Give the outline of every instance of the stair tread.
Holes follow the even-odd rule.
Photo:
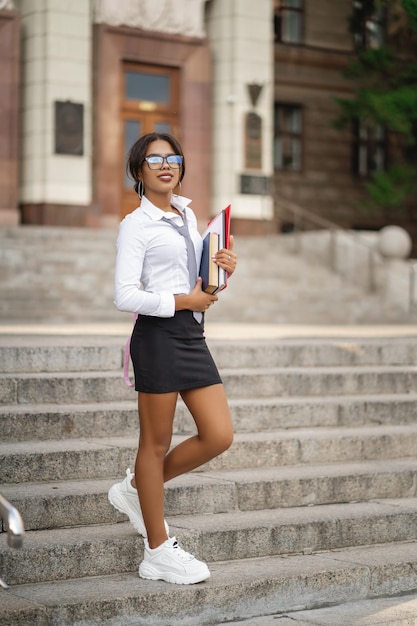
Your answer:
[[[300,374],[312,376],[317,375],[335,375],[342,376],[349,373],[355,374],[370,373],[409,373],[417,373],[417,366],[413,365],[356,365],[326,366],[306,366],[258,367],[249,368],[249,367],[222,368],[221,373],[224,375],[245,375],[282,374]],[[20,379],[24,380],[33,378],[40,379],[51,379],[60,378],[67,379],[76,377],[82,379],[95,377],[102,378],[109,377],[114,378],[121,377],[121,370],[93,370],[89,371],[49,372],[26,372],[6,373],[1,376],[6,379]]]
[[[388,472],[389,470],[398,471],[410,470],[414,471],[417,466],[417,458],[416,457],[405,458],[385,460],[373,460],[365,461],[326,463],[318,464],[283,466],[230,470],[214,470],[210,471],[210,476],[215,476],[238,480],[244,478],[248,482],[255,482],[261,480],[268,480],[276,477],[283,480],[293,477],[299,477],[314,478],[324,476],[338,476],[350,474],[355,474],[357,475],[371,473],[375,474]]]
[[[394,394],[373,394],[337,396],[277,396],[254,398],[230,398],[229,403],[236,432],[252,432],[255,424],[258,431],[268,431],[280,429],[297,429],[345,426],[354,427],[388,424],[406,424],[415,423],[415,407],[417,403],[417,393],[410,392]],[[135,396],[132,400],[59,404],[28,403],[12,405],[8,404],[0,405],[0,439],[4,442],[75,439],[101,436],[104,431],[109,436],[136,435],[138,427],[137,400]],[[176,433],[189,433],[195,430],[194,421],[183,403],[179,398],[174,427]]]
[[[186,586],[169,585],[160,581],[143,581],[133,573],[21,585],[10,588],[0,611],[0,615],[8,617],[21,605],[27,616],[47,615],[49,624],[63,623],[81,610],[85,624],[102,623],[115,618],[123,611],[124,624],[157,624],[164,626],[218,624],[226,618],[261,615],[298,609],[308,603],[308,608],[322,605],[331,593],[333,603],[360,600],[366,597],[390,596],[410,592],[416,584],[417,542],[406,542],[393,545],[379,545],[357,548],[350,548],[306,556],[275,556],[213,563],[210,567],[212,577],[202,584]],[[156,596],[161,599],[155,604]]]
[[[363,439],[393,435],[417,435],[417,423],[369,425],[355,427],[339,426],[326,427],[315,426],[310,428],[294,429],[290,427],[254,432],[237,432],[234,436],[234,445],[245,442],[282,442],[294,440],[301,441],[313,441],[341,439],[345,441],[352,439]],[[58,440],[38,441],[36,440],[0,443],[0,455],[9,456],[20,454],[51,453],[58,451],[73,451],[87,450],[92,448],[125,447],[136,449],[138,443],[130,436],[108,436]],[[189,436],[176,433],[171,441],[175,445]]]
[[[289,466],[261,467],[254,467],[242,469],[228,469],[200,471],[194,471],[171,480],[166,486],[167,490],[188,486],[195,487],[213,482],[218,485],[222,483],[252,483],[276,481],[284,481],[304,479],[314,479],[323,477],[358,476],[366,474],[375,476],[379,474],[388,474],[394,472],[417,472],[417,457],[400,458],[399,459],[358,461],[339,463],[301,464]],[[106,491],[115,482],[122,480],[123,476],[115,476],[103,479],[87,479],[50,482],[10,483],[2,483],[2,493],[8,497],[14,495],[15,499],[29,496],[38,497],[46,495],[56,496],[60,493],[69,494],[92,493]],[[417,487],[414,488],[417,495]]]
[[[381,516],[395,516],[410,512],[417,517],[417,495],[416,497],[389,499],[377,499],[366,502],[341,503],[302,507],[291,507],[280,509],[278,513],[276,509],[266,509],[251,511],[231,511],[209,515],[199,514],[170,516],[168,520],[173,529],[180,528],[192,529],[202,532],[214,532],[228,529],[237,530],[249,528],[253,531],[259,530],[266,526],[278,527],[291,526],[295,524],[308,525],[323,521],[331,522],[337,524],[349,519],[360,520],[367,518],[377,518]]]
[[[252,617],[236,621],[219,622],[217,626],[277,626],[277,618],[281,626],[334,626],[339,623],[345,626],[376,626],[375,620],[378,619],[377,626],[416,626],[415,617],[417,613],[417,601],[416,594],[384,598],[379,598],[368,600],[358,600],[354,602],[346,602],[340,605],[308,610],[275,613],[268,616]]]
[[[321,406],[332,404],[349,405],[353,403],[386,403],[415,403],[417,399],[417,391],[411,391],[407,393],[388,393],[356,394],[316,396],[271,396],[255,398],[229,398],[228,403],[231,407],[242,406],[284,406],[288,405],[297,406],[303,406],[307,403]],[[11,413],[16,414],[32,414],[51,412],[55,413],[86,412],[93,410],[137,409],[137,399],[135,394],[131,400],[120,400],[105,402],[86,402],[75,404],[70,403],[63,405],[52,403],[5,404],[0,406],[0,415]],[[184,406],[180,397],[177,406]]]
[[[0,405],[0,415],[15,414],[25,414],[32,415],[50,413],[58,414],[83,413],[94,411],[102,411],[129,410],[133,408],[137,411],[137,398],[135,397],[130,400],[119,400],[112,402],[85,402],[81,404],[70,404],[60,405],[52,403],[32,403],[13,405],[14,404],[4,405]],[[404,400],[408,398],[409,394],[404,394]]]
[[[406,514],[412,514],[417,520],[417,495],[416,497],[377,499],[367,502],[340,503],[303,507],[290,507],[283,509],[265,509],[253,511],[236,510],[211,514],[170,515],[166,516],[170,526],[171,535],[189,531],[210,535],[218,532],[237,531],[247,529],[252,533],[267,528],[281,528],[296,525],[308,525],[323,521],[339,524],[346,520],[357,520],[361,521],[365,518],[395,517]],[[55,529],[30,530],[26,541],[21,549],[22,553],[42,549],[53,550],[54,546],[82,544],[90,542],[116,542],[123,537],[132,537],[142,541],[130,523],[126,522],[72,526]],[[14,552],[9,548],[4,549],[8,552]]]

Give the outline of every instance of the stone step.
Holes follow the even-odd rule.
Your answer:
[[[120,323],[123,319],[113,304],[113,290],[111,286],[98,290],[96,285],[80,286],[76,288],[65,287],[61,284],[53,285],[45,282],[45,276],[42,285],[34,285],[32,280],[30,287],[23,285],[17,288],[14,284],[8,288],[4,286],[1,288],[0,311],[0,320],[7,324],[22,324],[26,323],[42,325],[46,323],[50,324],[83,323],[96,323],[98,318],[102,322]],[[98,276],[94,280],[100,283]],[[80,271],[74,274],[79,276]]]
[[[365,366],[323,367],[249,368],[227,369],[220,370],[227,394],[231,398],[240,398],[282,396],[312,396],[344,394],[401,393],[417,392],[417,371],[415,366]],[[78,372],[23,374],[4,374],[0,380],[0,404],[56,403],[63,404],[103,401],[127,400],[134,397],[134,392],[123,384],[121,373],[112,371],[102,372]]]
[[[103,436],[136,436],[138,431],[138,420],[137,399],[132,399],[127,401],[95,403],[71,404],[66,405],[48,404],[0,405],[0,441],[5,442],[44,441],[51,440],[67,440]],[[185,432],[181,425],[185,421],[186,407],[181,407],[182,418],[176,416],[177,432]]]
[[[171,536],[176,536],[183,547],[208,562],[213,562],[302,553],[310,554],[330,549],[417,540],[417,498],[364,503],[294,508],[279,511],[275,509],[174,517],[168,518]],[[50,530],[30,531],[24,546],[18,551],[8,548],[2,551],[2,572],[9,584],[21,584],[134,571],[143,556],[143,541],[129,523],[87,525]]]
[[[0,311],[0,318],[12,322],[63,322],[81,320],[94,321],[99,315],[101,320],[116,321],[120,316],[113,304],[113,282],[115,251],[117,232],[81,230],[42,227],[40,230],[25,227],[0,233],[1,266]],[[16,283],[15,275],[19,275],[19,283]]]
[[[219,368],[230,368],[302,366],[312,367],[318,366],[383,365],[410,365],[417,362],[417,338],[336,339],[310,339],[251,340],[208,340],[209,346]],[[57,372],[112,370],[120,370],[125,339],[119,336],[92,337],[72,336],[63,337],[57,336],[24,337],[20,336],[0,336],[0,352],[1,372],[6,373]],[[131,329],[130,318],[126,323],[126,341]]]
[[[381,424],[409,424],[415,422],[417,401],[417,394],[406,394],[349,395],[342,397],[335,396],[282,398],[278,397],[254,399],[230,399],[229,404],[236,432],[263,431],[277,429],[345,426],[350,427]],[[72,404],[64,405],[48,404],[0,405],[0,441],[6,442],[71,439],[106,436],[129,436],[136,437],[138,430],[137,402],[136,398],[126,401],[116,402]],[[195,428],[194,422],[183,402],[179,400],[177,406],[174,427],[175,434],[193,433]]]
[[[198,514],[201,510],[209,513],[232,512],[238,510],[258,510],[270,508],[286,508],[371,500],[379,498],[408,498],[417,496],[417,460],[413,458],[404,459],[376,460],[364,462],[354,461],[337,464],[313,464],[228,470],[215,469],[192,473],[169,482],[166,486],[165,501],[167,515]],[[108,489],[114,483],[121,480],[125,474],[125,465],[123,470],[112,478],[66,479],[52,480],[48,483],[2,483],[1,492],[21,511],[27,529],[41,529],[45,526],[59,528],[66,525],[91,524],[101,522],[110,523],[116,519],[120,521],[126,519],[123,515],[114,513],[107,500]],[[49,513],[45,519],[45,509]]]
[[[65,229],[41,227],[44,232],[30,232],[26,227],[0,233],[1,268],[0,273],[0,318],[11,322],[21,321],[58,322],[99,319],[116,321],[118,314],[112,303],[116,231],[110,232],[86,229],[87,233]],[[316,258],[292,254],[292,235],[264,237],[237,237],[234,246],[239,256],[238,271],[221,297],[221,303],[212,309],[210,319],[215,322],[254,321],[276,323],[402,323],[412,318],[400,307],[383,302],[379,294],[367,293],[353,281],[346,281],[346,276],[337,275]],[[15,276],[19,275],[21,289],[16,283]]]
[[[9,248],[15,250],[21,244],[24,250],[31,243],[40,244],[43,250],[47,245],[55,247],[58,252],[62,248],[64,244],[75,248],[81,245],[86,249],[96,246],[100,241],[104,241],[114,242],[117,235],[117,228],[113,230],[103,229],[95,229],[76,227],[72,227],[26,225],[14,227],[2,227],[0,231],[0,243],[9,242],[10,244]]]
[[[265,431],[261,432],[237,433],[232,447],[226,452],[203,466],[202,470],[231,470],[248,468],[285,466],[320,463],[324,459],[329,463],[405,458],[414,456],[417,448],[417,424],[368,426],[357,429],[351,428],[314,429]],[[120,474],[134,460],[137,447],[137,437],[104,437],[100,438],[29,442],[0,443],[0,475],[3,483],[17,483],[95,478]],[[174,447],[187,437],[177,435],[172,438]]]
[[[9,626],[28,624],[32,626],[54,626],[79,623],[88,626],[101,624],[131,626],[212,626],[227,621],[326,606],[367,599],[408,594],[417,588],[417,542],[406,542],[393,544],[350,548],[310,555],[261,557],[252,559],[219,562],[211,565],[211,579],[199,585],[176,586],[157,581],[143,581],[134,573],[104,575],[99,577],[49,582],[11,587],[0,604],[0,620]],[[81,568],[89,563],[84,552],[80,561]],[[114,566],[116,557],[109,554],[109,560]]]
[[[279,626],[334,626],[338,624],[345,626],[415,626],[417,622],[417,599],[416,594],[408,595],[396,596],[392,598],[380,598],[369,600],[359,600],[355,602],[347,602],[340,605],[304,611],[286,611],[272,614],[268,616],[254,617],[237,621],[221,622],[218,626],[254,626],[276,626],[279,619]]]
[[[75,371],[120,370],[122,366],[123,342],[122,337],[74,337],[50,336],[30,337],[17,336],[13,337],[0,337],[0,349],[1,369],[2,373],[70,372]]]

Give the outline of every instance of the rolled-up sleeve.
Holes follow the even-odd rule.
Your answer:
[[[147,292],[141,289],[141,277],[146,247],[146,238],[143,232],[138,233],[138,229],[132,228],[131,219],[125,218],[120,226],[116,247],[117,251],[116,255],[115,276],[114,303],[120,311],[128,312],[161,317],[172,317],[175,313],[175,299],[173,294],[167,292],[155,293]]]

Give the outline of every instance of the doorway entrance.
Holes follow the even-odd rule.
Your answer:
[[[123,155],[121,162],[123,163],[123,170],[121,174],[121,183],[122,187],[121,218],[135,209],[139,203],[138,197],[133,188],[133,180],[126,171],[127,156],[130,149],[139,136],[151,132],[166,132],[172,134],[179,139],[179,69],[154,65],[126,63],[123,67],[123,80],[122,109],[121,113],[123,133],[122,147]]]

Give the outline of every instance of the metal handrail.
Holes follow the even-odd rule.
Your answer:
[[[22,546],[25,533],[23,521],[19,511],[12,505],[0,493],[0,518],[6,521],[8,538],[8,545],[13,548],[19,548]]]
[[[5,498],[0,493],[0,520],[3,519],[6,523],[7,527],[8,545],[12,548],[18,549],[22,547],[25,532],[22,518],[18,510]],[[7,583],[0,578],[0,586],[7,590],[8,586]]]
[[[284,199],[280,199],[278,203],[278,213],[280,213],[282,209],[293,214],[295,216],[299,218],[303,218],[309,221],[315,225],[319,226],[328,230],[343,230],[341,226],[336,223],[311,212],[291,202]],[[294,219],[294,226],[296,222]]]
[[[278,206],[278,217],[282,216],[283,213],[289,213],[292,215],[294,227],[294,232],[302,232],[302,221],[310,222],[312,225],[334,233],[338,232],[350,235],[356,242],[372,251],[375,249],[370,244],[360,239],[360,233],[351,229],[344,228],[339,224],[327,219],[286,200],[280,200]]]
[[[285,214],[290,214],[292,223],[294,227],[294,232],[297,243],[297,252],[301,252],[301,240],[299,236],[306,229],[303,229],[303,222],[307,222],[313,226],[326,231],[330,233],[329,252],[329,266],[334,272],[338,273],[337,260],[338,233],[350,236],[352,241],[360,246],[367,251],[368,265],[368,290],[372,292],[376,290],[376,278],[375,273],[376,265],[375,261],[376,257],[376,252],[373,246],[360,238],[360,233],[354,230],[346,229],[334,222],[311,212],[291,202],[281,198],[278,203],[278,217],[285,217]]]

